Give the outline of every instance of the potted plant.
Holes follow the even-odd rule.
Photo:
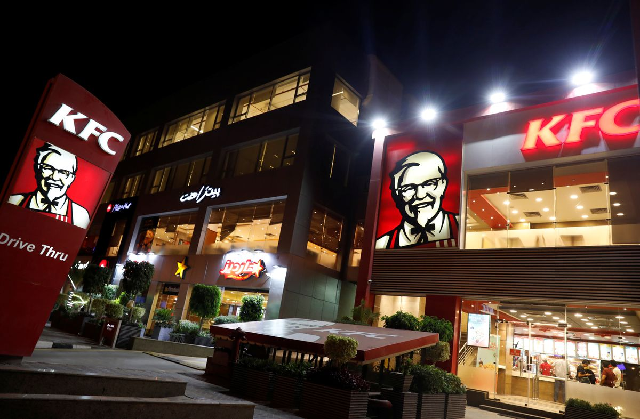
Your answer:
[[[417,331],[420,326],[420,319],[410,313],[401,311],[397,311],[396,313],[390,316],[383,316],[382,319],[384,322],[384,327],[397,329]]]
[[[466,388],[462,383],[459,377],[450,373],[446,373],[444,377],[444,391],[446,395],[445,406],[445,419],[464,419],[466,414],[467,397],[466,396]]]
[[[181,341],[184,343],[192,344],[194,343],[200,328],[198,324],[194,322],[187,320],[181,320],[178,322],[177,331],[174,327],[174,333],[178,333],[184,335]]]
[[[398,418],[402,418],[406,417],[415,418],[416,416],[418,401],[418,393],[409,392],[413,378],[410,371],[412,365],[412,360],[408,358],[404,358],[400,364],[397,371],[391,371],[381,375],[381,393],[383,398],[391,402],[393,407],[394,417]],[[381,364],[378,368],[383,368]]]
[[[592,404],[585,400],[570,398],[565,402],[565,419],[616,419],[620,417],[620,413],[614,408],[611,405],[603,403]]]
[[[356,355],[358,342],[354,338],[332,335],[326,337],[324,352],[331,360],[331,366],[316,370],[312,370],[307,373],[303,388],[301,407],[304,416],[312,418],[365,418],[367,413],[369,384],[360,376],[348,370],[346,363]]]
[[[107,302],[105,309],[105,317],[100,338],[100,343],[114,348],[122,321],[122,318],[124,314],[124,306],[114,302]]]
[[[155,271],[154,265],[147,262],[136,262],[129,260],[124,263],[123,276],[121,282],[122,288],[127,295],[131,300],[135,300],[136,296],[145,291],[149,288],[152,279]],[[129,317],[129,324],[132,320],[132,310],[130,310]],[[121,302],[123,305],[128,303]],[[134,302],[130,304],[133,306]]]
[[[194,344],[202,346],[212,346],[212,337],[209,331],[199,330],[195,339]]]
[[[269,400],[271,394],[274,362],[270,360],[247,357],[243,357],[234,366],[232,380],[232,391],[253,400],[264,401]]]
[[[99,342],[100,337],[107,303],[109,303],[109,300],[99,298],[92,301],[92,310],[95,315],[95,317],[91,319],[85,324],[84,329],[82,335],[97,342]]]
[[[131,346],[131,337],[142,337],[145,331],[145,326],[141,323],[141,319],[146,312],[146,308],[137,306],[130,309],[130,314],[127,322],[122,324],[117,338],[116,347],[129,349]]]
[[[432,365],[413,365],[410,369],[413,379],[411,387],[412,392],[418,393],[417,419],[428,418],[444,418],[446,397],[445,390],[445,371]]]
[[[200,284],[197,284],[193,286],[189,304],[189,311],[201,318],[198,332],[202,329],[203,324],[206,319],[210,319],[216,317],[219,313],[221,301],[221,291],[219,287]]]
[[[241,321],[235,316],[218,316],[213,319],[213,324],[216,325],[223,324],[227,324],[240,323]]]
[[[83,292],[89,294],[90,298],[87,312],[92,312],[93,310],[92,305],[93,299],[97,293],[101,295],[111,276],[111,269],[94,264],[89,264],[85,269],[83,275]]]
[[[243,296],[241,301],[242,305],[240,309],[239,317],[240,321],[244,322],[257,321],[262,320],[264,309],[263,310],[264,298],[262,295],[258,294],[259,295],[247,295]]]
[[[285,364],[277,364],[273,369],[273,382],[272,405],[276,407],[291,408],[298,408],[300,404],[300,397],[303,379],[308,371],[314,366],[311,363],[303,361],[301,362],[292,362]]]
[[[438,318],[434,316],[422,316],[420,322],[419,330],[423,332],[436,333],[439,335],[439,340],[435,345],[421,350],[421,358],[423,363],[430,362],[433,366],[438,362],[448,361],[451,357],[450,344],[453,338],[453,324],[448,320]]]
[[[173,311],[170,309],[156,309],[155,314],[153,319],[154,323],[154,326],[152,334],[152,338],[163,341],[168,341],[170,332],[173,328]]]

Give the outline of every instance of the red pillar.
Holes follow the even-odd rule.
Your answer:
[[[425,316],[433,316],[451,321],[453,328],[453,339],[451,343],[451,357],[449,361],[437,363],[438,366],[453,374],[457,374],[459,344],[460,336],[461,312],[461,297],[455,296],[429,295],[426,297]]]

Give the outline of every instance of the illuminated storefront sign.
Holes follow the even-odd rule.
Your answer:
[[[107,207],[107,212],[110,213],[114,213],[123,211],[127,210],[131,208],[132,204],[131,202],[125,202],[127,203],[119,204],[109,204]]]
[[[584,141],[586,132],[591,129],[611,138],[635,135],[640,132],[640,123],[634,123],[633,119],[637,116],[640,105],[640,100],[635,99],[618,103],[608,108],[600,107],[574,112],[570,114],[562,114],[543,119],[536,119],[529,121],[525,139],[521,149],[523,152],[538,149],[540,144],[546,148],[580,143]]]
[[[243,262],[238,262],[230,260],[226,261],[224,268],[220,270],[220,274],[228,279],[245,280],[253,276],[259,278],[266,269],[266,265],[262,259],[255,261],[248,259]]]
[[[200,190],[198,191],[191,192],[184,194],[180,197],[180,202],[186,202],[194,200],[199,203],[208,197],[212,198],[216,198],[220,196],[220,188],[215,188],[208,186],[202,186]]]

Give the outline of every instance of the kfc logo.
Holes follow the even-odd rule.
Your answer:
[[[396,227],[376,239],[375,249],[408,247],[422,245],[437,247],[444,247],[455,246],[458,234],[458,214],[443,210],[443,203],[449,182],[446,163],[440,155],[431,151],[419,151],[408,155],[398,161],[393,170],[389,173],[390,181],[389,187],[393,201],[401,216],[401,221]]]

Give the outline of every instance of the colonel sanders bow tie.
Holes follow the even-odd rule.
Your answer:
[[[422,227],[414,227],[410,229],[411,234],[418,237],[418,243],[424,243],[428,242],[429,233],[433,236],[435,229],[435,225],[433,222]]]
[[[48,212],[52,212],[52,207],[57,207],[59,204],[59,198],[52,200],[48,199],[48,197],[44,196],[42,196],[40,203],[40,204],[44,206],[43,211]]]

